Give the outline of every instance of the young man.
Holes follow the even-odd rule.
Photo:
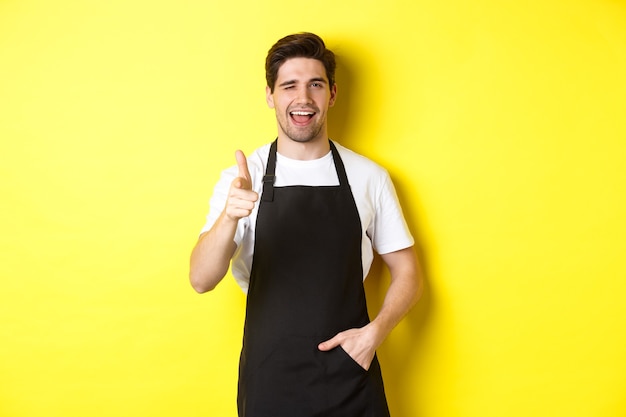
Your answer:
[[[318,36],[306,32],[284,37],[270,49],[266,61],[266,101],[276,114],[278,133],[276,141],[259,148],[247,159],[240,150],[236,152],[237,166],[225,171],[215,189],[207,222],[191,255],[190,281],[195,290],[201,292],[212,290],[226,274],[232,258],[232,274],[248,296],[239,377],[238,408],[240,417],[389,417],[376,349],[418,299],[422,289],[412,239],[405,222],[392,183],[386,171],[371,161],[330,140],[327,131],[327,112],[335,102],[337,91],[334,79],[335,58]],[[382,308],[373,321],[368,318],[363,283],[372,263],[373,249],[378,252],[390,271],[391,280]]]

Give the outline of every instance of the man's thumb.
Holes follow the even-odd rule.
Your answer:
[[[340,345],[339,339],[338,336],[336,336],[332,338],[323,342],[318,345],[318,349],[321,351],[328,351]]]

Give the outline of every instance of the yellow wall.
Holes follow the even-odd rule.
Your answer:
[[[0,413],[1,417],[141,416],[235,416],[236,374],[245,299],[230,277],[211,294],[197,296],[186,282],[188,255],[204,219],[212,186],[223,168],[233,163],[236,147],[249,151],[273,138],[276,123],[264,100],[263,59],[271,43],[287,33],[306,30],[321,34],[339,56],[339,101],[332,114],[331,133],[337,140],[389,167],[421,250],[428,282],[424,299],[380,349],[393,417],[614,417],[626,415],[625,251],[626,221],[626,4],[617,0],[549,1],[320,1],[306,4],[275,0],[265,2],[0,0]],[[374,310],[387,278],[377,263],[367,287]]]

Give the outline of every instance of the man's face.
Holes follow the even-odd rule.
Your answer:
[[[336,85],[329,86],[324,65],[320,61],[315,59],[298,57],[289,59],[282,64],[278,71],[274,92],[271,92],[269,87],[266,88],[266,97],[269,107],[275,109],[279,132],[279,137],[286,137],[297,142],[308,142],[320,139],[324,140],[328,139],[327,130],[327,110],[334,105],[336,93]]]

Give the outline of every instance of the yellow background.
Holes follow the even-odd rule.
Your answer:
[[[188,256],[203,223],[211,190],[222,169],[234,163],[234,149],[250,151],[275,137],[275,118],[264,102],[264,57],[272,42],[289,33],[306,30],[320,33],[338,56],[339,102],[330,115],[332,137],[386,166],[394,179],[423,260],[427,285],[424,298],[379,350],[393,417],[623,417],[626,413],[626,265],[624,260],[626,225],[626,5],[622,0],[550,1],[347,1],[289,2],[2,0],[0,4],[0,413],[1,417],[140,416],[235,416],[236,377],[245,299],[230,276],[212,293],[197,296],[187,282]],[[373,312],[388,279],[378,261],[367,285]]]

